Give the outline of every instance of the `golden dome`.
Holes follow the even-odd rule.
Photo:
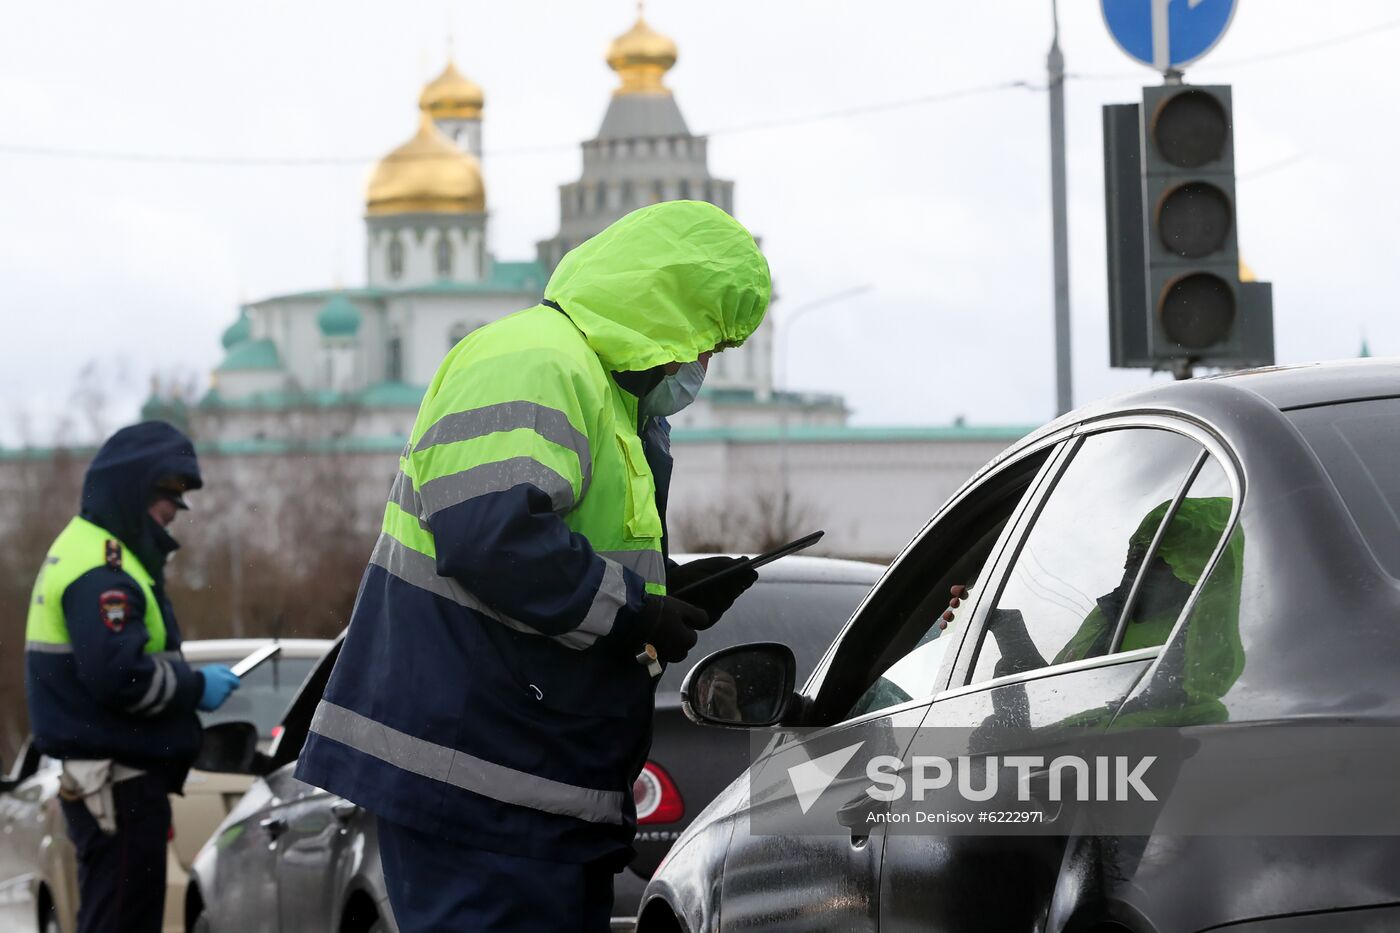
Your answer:
[[[485,211],[484,188],[479,164],[475,157],[458,149],[436,126],[427,110],[420,112],[420,126],[414,137],[387,155],[378,163],[368,187],[367,212],[370,216],[409,213],[480,213]]]
[[[419,106],[438,120],[447,119],[481,119],[484,99],[481,87],[461,74],[450,60],[443,72],[425,87],[420,97]]]
[[[631,29],[613,41],[607,53],[607,63],[622,78],[622,84],[614,93],[618,95],[650,93],[670,93],[662,84],[663,75],[677,62],[678,50],[674,41],[652,29],[639,14],[637,21]]]

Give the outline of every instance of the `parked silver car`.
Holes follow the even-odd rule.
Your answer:
[[[304,682],[285,714],[267,753],[257,751],[254,728],[248,723],[227,722],[207,728],[198,767],[217,772],[254,774],[257,778],[195,857],[186,894],[185,911],[191,933],[214,933],[280,930],[302,933],[390,933],[395,930],[383,883],[373,817],[347,801],[297,780],[292,772],[339,650],[338,641]]]
[[[76,928],[78,893],[76,858],[57,797],[60,764],[42,756],[27,741],[7,775],[0,779],[0,932],[69,933]],[[251,779],[243,774],[213,774],[196,770],[188,776],[183,796],[172,796],[173,840],[167,851],[167,889],[163,933],[187,933],[186,896],[187,871],[198,848],[247,790]],[[216,713],[199,713],[205,727],[232,719],[251,721],[259,748],[267,747],[290,697],[333,642],[323,639],[284,639],[278,655],[245,677],[239,691]],[[211,663],[232,664],[272,642],[269,638],[186,641],[181,647],[186,660],[196,667]]]

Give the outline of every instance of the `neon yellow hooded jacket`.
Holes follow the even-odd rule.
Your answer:
[[[345,641],[298,767],[298,775],[383,817],[429,832],[449,831],[464,844],[554,860],[589,860],[624,851],[635,827],[630,785],[647,754],[654,684],[634,655],[642,643],[643,597],[666,591],[655,483],[637,429],[637,398],[621,389],[611,374],[695,360],[703,351],[742,344],[761,323],[770,295],[768,267],[749,232],[721,210],[704,202],[665,202],[632,213],[564,256],[544,296],[559,308],[540,304],[476,330],[451,350],[429,386],[403,456]]]

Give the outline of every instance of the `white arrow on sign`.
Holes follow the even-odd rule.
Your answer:
[[[1152,0],[1151,17],[1152,21],[1153,63],[1155,69],[1164,73],[1170,69],[1170,61],[1169,6],[1173,0]],[[1188,0],[1188,8],[1193,10],[1206,0]]]

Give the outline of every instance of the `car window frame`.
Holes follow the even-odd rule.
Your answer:
[[[1033,502],[1023,503],[1011,543],[1001,542],[997,562],[988,576],[993,585],[983,587],[983,592],[996,594],[989,600],[982,598],[974,608],[950,676],[935,701],[1067,673],[1151,659],[1155,668],[1164,647],[1172,642],[1184,620],[1190,617],[1201,592],[1208,581],[1237,526],[1243,506],[1246,484],[1241,461],[1220,431],[1206,421],[1180,412],[1115,413],[1078,424],[1064,448],[1053,460],[1055,473],[1037,483]],[[1187,437],[1203,448],[1188,468],[1142,562],[1146,567],[1160,542],[1161,535],[1208,458],[1213,456],[1223,469],[1231,486],[1232,508],[1223,531],[1199,579],[1174,622],[1163,645],[1123,652],[1110,651],[1102,655],[970,683],[987,616],[1006,583],[1006,578],[1041,510],[1086,438],[1096,434],[1129,429],[1167,430]],[[1123,614],[1130,612],[1139,592],[1142,573],[1140,569]],[[1121,644],[1122,626],[1116,623],[1112,646]]]
[[[902,628],[885,626],[870,618],[892,611],[891,603],[899,606],[900,587],[891,582],[899,579],[906,568],[912,573],[918,568],[905,566],[922,560],[928,540],[940,531],[943,523],[972,499],[1007,481],[1008,475],[1035,457],[1044,457],[989,552],[986,575],[989,580],[1012,531],[1048,476],[1054,476],[1075,429],[1067,425],[993,462],[971,478],[939,508],[916,536],[901,550],[824,652],[800,693],[806,700],[806,713],[821,712],[821,703],[827,699],[828,676],[849,639],[865,635],[868,627],[878,633],[888,628],[878,646],[868,645],[862,650],[876,654],[896,638]],[[803,725],[825,728],[846,727],[931,703],[947,686],[953,662],[963,647],[961,643],[951,647],[933,680],[932,690],[924,696],[856,716],[824,722],[804,717]],[[972,593],[974,602],[981,595]]]
[[[304,746],[315,708],[320,702],[346,636],[343,631],[321,657],[296,692],[279,721],[281,730],[266,753],[269,765],[268,774],[295,761]],[[297,746],[297,755],[288,757],[286,751],[290,740],[287,736],[299,734],[302,738]],[[287,727],[290,721],[296,728],[295,732]]]

